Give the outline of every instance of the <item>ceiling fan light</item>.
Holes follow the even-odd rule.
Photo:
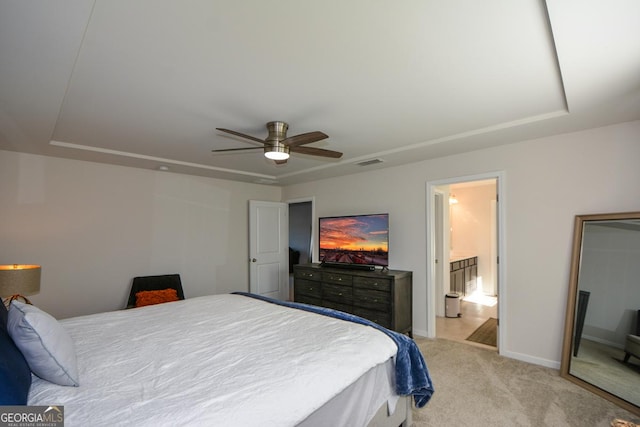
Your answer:
[[[275,160],[280,161],[289,159],[289,147],[276,140],[270,142],[268,138],[264,147],[264,153],[267,158],[271,160]]]
[[[286,160],[290,157],[289,153],[285,152],[275,151],[265,151],[265,157],[271,160]]]

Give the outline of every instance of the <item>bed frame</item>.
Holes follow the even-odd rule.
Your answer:
[[[400,426],[405,427],[410,427],[412,423],[412,396],[401,396],[397,403],[395,412],[392,414],[388,414],[387,405],[386,403],[381,406],[367,426],[370,427],[396,427]]]

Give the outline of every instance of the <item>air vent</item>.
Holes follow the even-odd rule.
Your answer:
[[[274,184],[278,181],[261,178],[254,181],[254,183],[258,184],[262,184],[267,185]]]
[[[378,158],[376,159],[371,159],[356,163],[359,166],[368,166],[381,163],[383,162],[383,160]]]

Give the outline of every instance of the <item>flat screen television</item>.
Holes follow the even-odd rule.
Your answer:
[[[369,214],[367,215],[356,215],[319,218],[319,258],[322,264],[337,265],[388,266],[389,226],[389,214]]]

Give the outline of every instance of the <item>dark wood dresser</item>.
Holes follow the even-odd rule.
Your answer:
[[[294,265],[294,301],[309,304],[330,308],[353,314],[365,318],[391,330],[412,335],[412,272],[408,271],[391,270],[381,271],[367,271],[328,267],[324,267],[319,264]]]

